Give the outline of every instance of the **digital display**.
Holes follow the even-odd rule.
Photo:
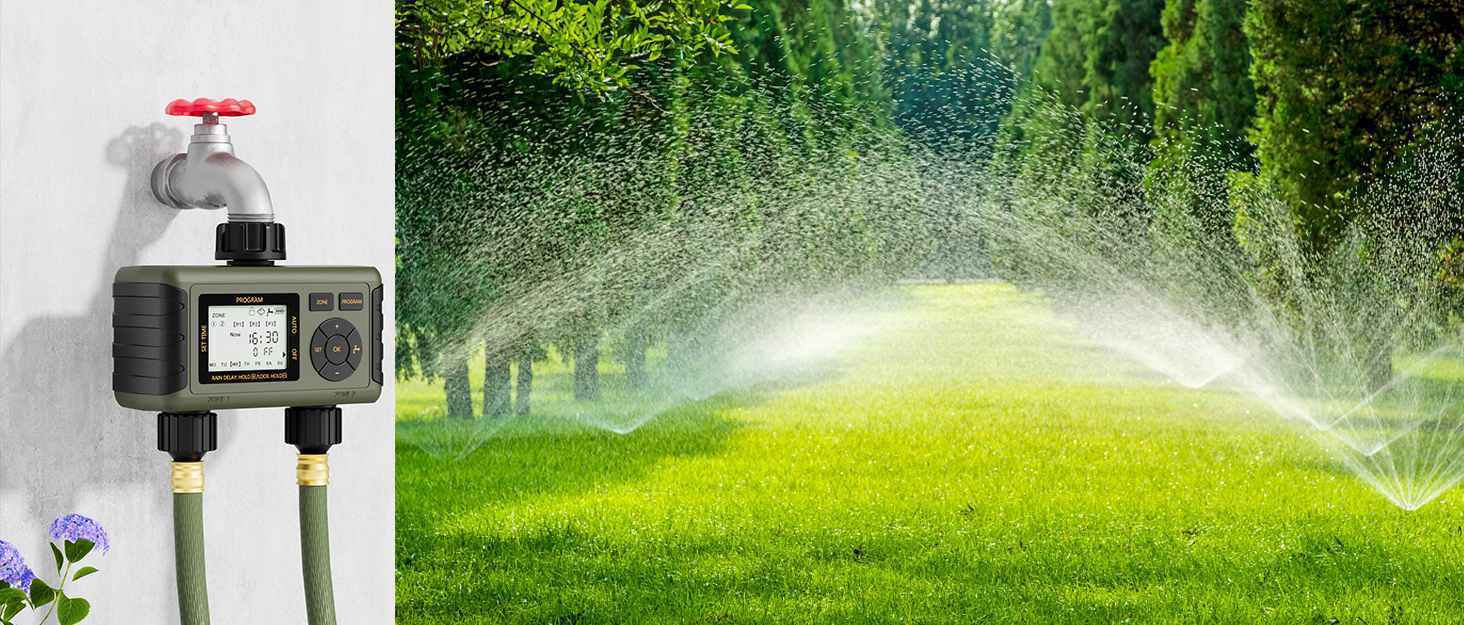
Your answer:
[[[207,308],[209,341],[207,350],[208,372],[259,371],[280,371],[286,369],[289,353],[286,334],[289,330],[289,317],[287,306],[283,304],[212,306]]]
[[[300,295],[292,293],[223,293],[198,295],[199,310],[197,344],[199,382],[204,384],[225,383],[284,382],[299,380]]]

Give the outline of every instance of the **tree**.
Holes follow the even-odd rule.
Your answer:
[[[1243,279],[1245,260],[1233,231],[1236,222],[1229,197],[1229,171],[1254,172],[1254,157],[1246,136],[1254,111],[1255,95],[1249,72],[1249,43],[1242,29],[1248,0],[1177,0],[1166,5],[1161,19],[1168,45],[1160,51],[1149,68],[1154,81],[1154,159],[1147,165],[1145,179],[1148,200],[1155,210],[1149,233],[1155,244],[1155,263],[1167,285],[1170,298],[1183,303],[1205,322],[1235,325],[1248,311],[1240,298],[1247,290]]]
[[[1454,0],[1387,0],[1363,3],[1346,0],[1253,0],[1244,28],[1251,42],[1252,71],[1257,97],[1256,128],[1251,138],[1257,146],[1263,176],[1272,182],[1297,212],[1298,229],[1310,253],[1323,254],[1332,240],[1340,240],[1358,215],[1352,198],[1359,197],[1404,151],[1459,106],[1464,84],[1464,5]]]
[[[1015,79],[1022,82],[1029,80],[1042,49],[1042,43],[1053,27],[1052,8],[1048,0],[1014,0],[998,4],[994,12],[991,34],[991,52],[1008,65]]]
[[[734,19],[722,10],[750,8],[716,0],[665,0],[642,2],[634,0],[494,0],[397,0],[396,17],[399,45],[407,49],[417,66],[442,63],[447,58],[466,52],[478,52],[499,58],[531,57],[533,73],[553,77],[554,83],[600,95],[629,85],[627,73],[670,53],[686,59],[707,51],[712,54],[735,53],[725,22]]]
[[[738,56],[663,57],[622,78],[644,98],[577,98],[572,86],[540,72],[529,57],[506,58],[473,48],[421,67],[410,57],[412,32],[400,35],[398,87],[399,227],[400,299],[425,295],[444,278],[421,272],[448,272],[468,296],[460,301],[421,300],[400,333],[425,374],[446,377],[450,414],[467,394],[465,355],[483,345],[485,352],[484,413],[507,412],[510,358],[518,362],[518,411],[528,408],[534,351],[549,342],[574,361],[576,396],[589,400],[599,395],[601,343],[627,364],[627,386],[647,383],[645,349],[665,337],[671,358],[691,362],[719,353],[722,325],[761,305],[896,277],[921,256],[925,240],[918,223],[919,181],[891,125],[888,89],[875,77],[881,61],[876,43],[838,0],[753,0],[754,10],[729,28]],[[452,193],[420,183],[453,180]]]
[[[1034,85],[1059,94],[1062,102],[1080,109],[1092,119],[1116,118],[1126,123],[1152,119],[1154,110],[1150,64],[1166,43],[1161,20],[1163,0],[1067,0],[1053,5],[1053,27],[1043,44],[1042,53],[1034,68]],[[1138,140],[1148,141],[1147,128],[1137,127]]]
[[[1155,106],[1154,126],[1157,136],[1172,141],[1195,143],[1199,150],[1216,152],[1228,169],[1251,171],[1251,145],[1246,140],[1246,134],[1255,113],[1255,89],[1250,76],[1250,49],[1243,27],[1248,0],[1177,0],[1166,5],[1162,17],[1164,34],[1170,45],[1159,51],[1150,68]]]

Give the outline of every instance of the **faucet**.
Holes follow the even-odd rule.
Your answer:
[[[270,265],[285,258],[284,227],[276,223],[268,190],[262,178],[255,169],[235,156],[227,126],[219,122],[219,118],[251,115],[255,113],[255,106],[247,100],[238,101],[230,98],[215,102],[205,97],[190,101],[180,99],[172,102],[164,109],[167,115],[200,117],[187,151],[162,160],[153,170],[151,184],[154,195],[161,203],[177,209],[227,209],[228,223],[218,225],[216,259],[229,261],[231,265]]]

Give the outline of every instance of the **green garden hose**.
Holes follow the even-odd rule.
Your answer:
[[[180,616],[182,625],[206,625],[210,623],[206,578],[202,512],[202,462],[175,462],[173,474],[173,510],[176,574]]]
[[[327,501],[327,470],[324,454],[315,455],[301,454],[297,470],[299,487],[299,505],[304,582],[309,625],[336,625],[335,615],[330,560]]]

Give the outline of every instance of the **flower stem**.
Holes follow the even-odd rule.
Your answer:
[[[53,599],[46,615],[38,625],[44,625],[56,608],[62,596],[62,592],[66,583],[73,563],[68,558],[67,565],[64,572],[61,577],[60,582],[55,591],[56,595]]]

